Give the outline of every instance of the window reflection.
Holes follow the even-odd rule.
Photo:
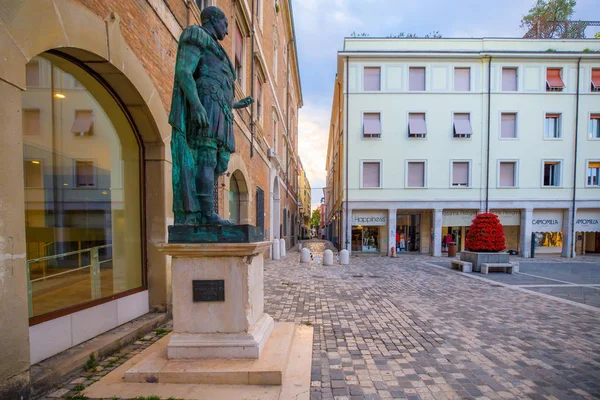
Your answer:
[[[27,90],[22,95],[27,256],[29,278],[30,318],[105,297],[142,286],[140,211],[140,150],[132,130],[114,101],[95,79],[76,66],[54,55],[44,54],[33,59],[26,67]],[[102,98],[102,106],[97,99]]]

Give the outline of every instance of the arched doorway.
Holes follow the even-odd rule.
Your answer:
[[[238,225],[240,224],[240,197],[239,186],[236,177],[232,176],[230,180],[229,199],[229,214],[228,219]]]
[[[250,224],[250,206],[250,196],[248,184],[245,175],[240,169],[236,169],[230,176],[229,183],[225,213],[226,218],[236,224]]]

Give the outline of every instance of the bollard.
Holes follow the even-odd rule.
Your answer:
[[[272,260],[280,260],[280,243],[278,239],[274,239],[272,243],[272,252],[271,257],[272,255]]]
[[[282,259],[286,257],[286,242],[284,238],[281,238],[280,241],[280,256]]]
[[[334,265],[333,264],[333,252],[330,250],[328,249],[324,251],[323,256],[323,265],[328,266]]]
[[[345,249],[344,249],[340,251],[340,264],[343,265],[349,265],[349,251]]]
[[[303,263],[309,263],[311,260],[311,254],[308,248],[302,248],[300,252],[300,262]]]
[[[302,242],[298,242],[298,250],[300,251],[302,248]]]

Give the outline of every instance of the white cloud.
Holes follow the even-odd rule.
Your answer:
[[[318,205],[323,194],[322,188],[326,186],[326,177],[325,164],[329,132],[330,108],[325,106],[321,107],[311,103],[307,103],[300,111],[298,141],[299,153],[309,181],[312,188],[311,200],[313,210]]]

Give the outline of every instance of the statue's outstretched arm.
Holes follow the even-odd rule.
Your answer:
[[[252,104],[254,101],[252,97],[253,96],[249,96],[243,99],[238,102],[235,102],[233,105],[233,109],[245,108]]]

